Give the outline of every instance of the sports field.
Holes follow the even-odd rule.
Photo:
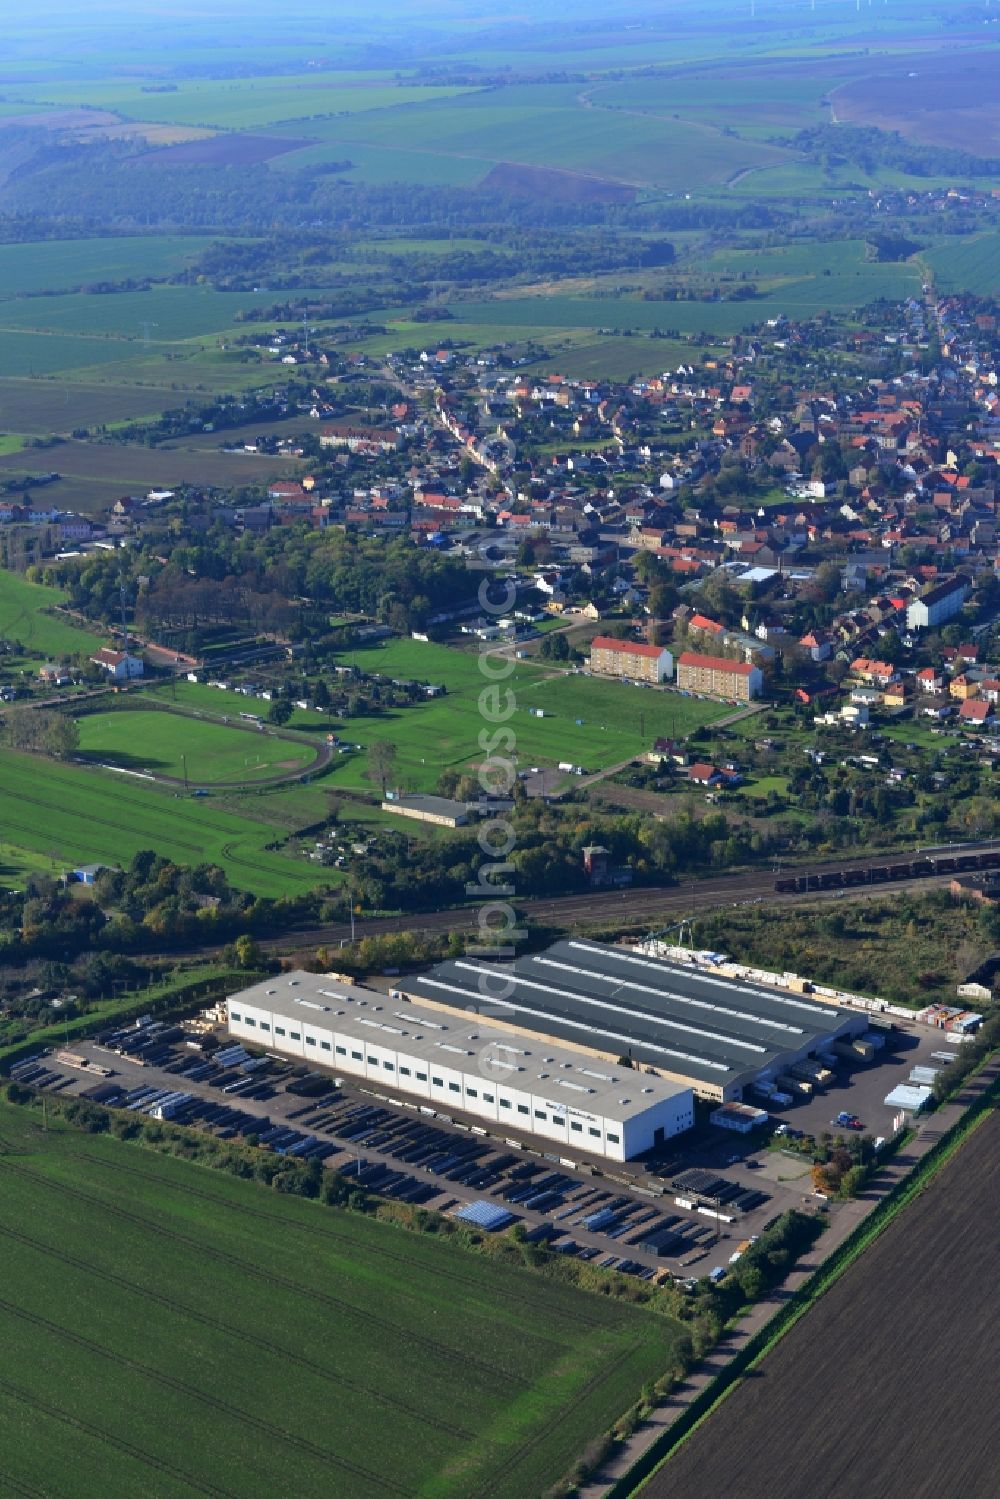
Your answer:
[[[593,772],[629,759],[649,748],[655,737],[681,737],[734,711],[722,703],[565,672],[522,661],[498,684],[502,694],[513,693],[513,711],[505,723],[514,736],[518,765],[572,763]],[[479,695],[491,684],[481,671],[477,651],[400,639],[343,653],[341,662],[392,678],[444,685],[447,695],[383,713],[344,720],[328,713],[295,712],[288,727],[317,735],[332,731],[342,740],[365,748],[377,740],[390,739],[397,749],[396,770],[402,784],[426,792],[434,789],[442,770],[473,770],[484,758],[479,736],[497,728],[484,717]],[[233,695],[196,684],[178,683],[169,689],[169,698],[219,718],[235,712]],[[323,785],[374,794],[363,752],[336,756]],[[168,689],[157,690],[167,700]],[[543,718],[530,710],[542,709]]]
[[[127,864],[138,850],[150,849],[180,864],[216,863],[223,868],[234,886],[268,896],[295,894],[331,880],[331,874],[267,849],[275,837],[274,828],[217,806],[211,798],[200,800],[169,792],[133,777],[57,763],[43,758],[0,749],[0,826],[6,844],[71,862],[101,862],[114,866]]]
[[[0,1237],[5,1281],[0,1297],[0,1488],[6,1493],[97,1499],[136,1493],[163,1499],[270,1499],[290,1493],[301,1499],[470,1499],[527,1499],[556,1481],[592,1437],[633,1402],[643,1382],[663,1373],[678,1326],[659,1316],[474,1256],[446,1243],[280,1194],[101,1136],[42,1130],[26,1110],[1,1105]]]
[[[234,726],[227,727],[166,711],[125,710],[80,717],[80,755],[96,762],[148,772],[154,775],[188,779],[195,785],[222,782],[246,782],[305,769],[315,758],[315,751],[307,745]]]
[[[91,653],[107,643],[105,639],[75,626],[65,619],[45,613],[46,609],[66,603],[65,597],[59,589],[29,582],[19,574],[0,568],[0,638],[20,642],[25,654],[34,657],[63,656]]]
[[[684,735],[733,711],[724,704],[619,683],[600,681],[582,675],[543,670],[533,663],[520,663],[500,684],[500,694],[513,693],[513,711],[505,722],[515,739],[519,766],[566,761],[592,772],[627,760],[649,748],[654,737]],[[480,704],[480,694],[489,681],[481,674],[476,655],[446,648],[401,641],[344,657],[369,670],[446,684],[448,696],[372,718],[351,719],[344,727],[341,736],[366,746],[377,739],[391,739],[398,751],[397,766],[402,781],[420,790],[432,790],[443,769],[472,770],[484,757],[479,735],[491,727]],[[330,784],[372,790],[363,777],[364,762],[361,756],[335,762]]]

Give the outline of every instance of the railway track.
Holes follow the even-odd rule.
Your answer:
[[[512,902],[520,917],[535,924],[571,927],[577,923],[629,924],[638,919],[698,912],[758,900],[786,902],[844,888],[855,888],[859,894],[890,881],[897,887],[952,878],[958,870],[1000,867],[1000,839],[949,853],[929,849],[926,854],[901,858],[886,857],[873,861],[870,857],[826,862],[783,877],[772,868],[703,880],[690,880],[673,885],[597,891]],[[406,930],[429,934],[477,929],[479,922],[478,905],[439,911],[366,919],[356,927],[358,936],[386,935]],[[269,950],[337,944],[351,940],[350,924],[335,923],[263,940],[260,945]],[[873,879],[864,878],[867,870],[892,870]]]
[[[877,892],[885,882],[884,877],[870,882],[855,872],[885,865],[898,868],[937,863],[931,871],[891,875],[892,888],[933,885],[954,877],[955,870],[941,868],[941,851],[928,849],[926,857],[838,860],[782,875],[773,868],[670,885],[595,891],[539,899],[512,900],[521,921],[570,931],[576,926],[653,924],[672,915],[692,916],[700,912],[759,901],[782,904],[843,891],[858,896]],[[356,919],[355,938],[395,934],[403,931],[427,934],[476,931],[479,924],[479,907],[471,903],[466,907]],[[260,949],[280,955],[321,946],[337,946],[351,941],[351,926],[345,921],[295,929],[257,940]],[[218,944],[172,948],[173,957],[192,957],[221,951]],[[995,853],[1000,871],[1000,840],[974,845],[973,853]],[[162,958],[162,949],[132,956]],[[991,866],[962,864],[962,869]],[[954,857],[969,857],[956,849]]]

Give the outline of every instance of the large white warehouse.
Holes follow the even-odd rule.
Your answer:
[[[380,1087],[421,1099],[445,1112],[465,1113],[508,1131],[539,1136],[570,1151],[581,1151],[620,1161],[634,1157],[694,1125],[694,1099],[691,1087],[593,1058],[541,1038],[528,1037],[461,1011],[450,1013],[322,976],[298,971],[253,986],[227,999],[228,1026],[233,1038],[365,1080]]]

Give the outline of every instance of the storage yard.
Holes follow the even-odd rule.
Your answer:
[[[816,1057],[860,1038],[868,1031],[869,1018],[788,989],[778,990],[712,973],[709,969],[653,956],[639,950],[569,939],[506,967],[468,959],[451,960],[399,986],[410,999],[445,1010],[475,1010],[517,1034],[541,1037],[613,1061],[626,1054],[634,1065],[691,1088],[699,1098],[718,1102],[741,1101],[744,1091],[761,1085],[788,1098],[809,1094],[833,1074]]]

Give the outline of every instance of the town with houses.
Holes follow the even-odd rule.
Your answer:
[[[484,621],[468,594],[412,632],[504,639],[529,650],[539,622],[557,615],[590,626],[591,642],[573,637],[578,668],[600,676],[744,704],[778,697],[814,707],[818,722],[865,726],[877,710],[989,732],[998,706],[1000,670],[976,644],[1000,611],[997,518],[1000,490],[1000,327],[992,303],[931,297],[872,307],[855,324],[775,319],[755,337],[734,337],[728,357],[701,358],[662,375],[621,384],[530,373],[502,347],[486,352],[443,346],[400,352],[377,365],[365,355],[327,357],[318,339],[281,331],[268,346],[276,362],[300,361],[311,377],[256,394],[251,416],[281,421],[284,436],[224,440],[229,451],[278,451],[309,471],[254,492],[186,487],[113,497],[99,517],[66,514],[58,508],[59,476],[0,502],[0,541],[7,561],[57,567],[91,551],[168,551],[180,538],[279,536],[286,527],[407,538],[417,547],[517,578],[519,607],[500,624]],[[131,679],[143,669],[108,648],[92,659],[113,680]],[[248,402],[232,401],[219,421],[245,422]],[[316,382],[321,359],[342,372]],[[45,664],[42,680],[59,680],[59,668]]]

